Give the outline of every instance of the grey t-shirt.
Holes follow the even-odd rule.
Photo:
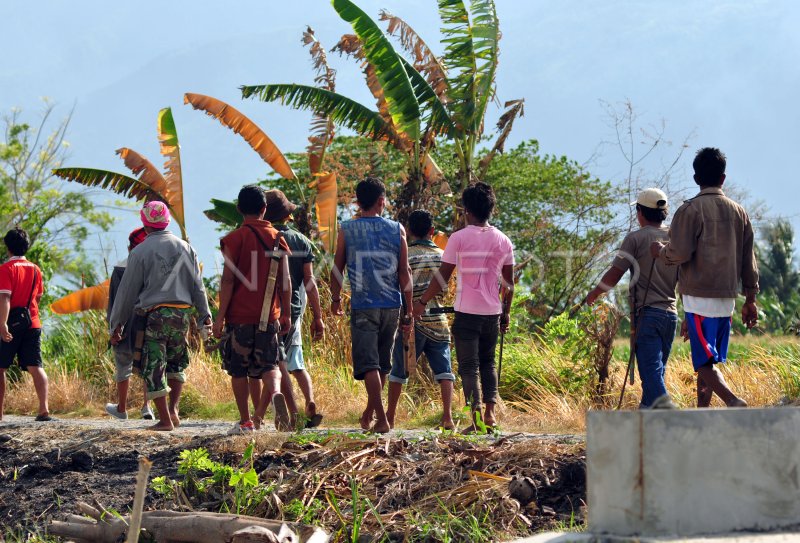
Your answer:
[[[650,246],[653,241],[669,241],[669,230],[665,227],[646,226],[628,234],[623,241],[617,256],[613,262],[613,266],[624,271],[631,271],[631,280],[634,285],[635,304],[637,308],[648,306],[657,308],[672,312],[677,312],[675,290],[678,278],[678,267],[665,265],[662,260],[656,261],[646,301],[644,298],[648,282],[648,275],[650,271],[653,259],[650,253]]]

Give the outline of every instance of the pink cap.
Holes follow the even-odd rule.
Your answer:
[[[170,219],[170,214],[168,206],[164,202],[158,201],[152,201],[145,203],[140,213],[141,220],[144,226],[145,226],[157,229],[164,229],[169,225]]]

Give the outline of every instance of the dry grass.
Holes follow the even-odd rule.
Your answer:
[[[259,437],[255,446],[257,453],[256,469],[268,480],[277,482],[274,491],[251,512],[256,516],[319,524],[332,532],[334,541],[350,541],[354,524],[377,540],[390,535],[391,540],[420,541],[438,540],[485,541],[500,535],[519,536],[548,527],[560,520],[574,518],[577,525],[584,515],[585,488],[584,445],[551,439],[514,441],[513,436],[490,442],[442,436],[419,439],[367,438],[342,434],[311,434],[284,443]],[[520,502],[509,498],[509,480],[514,475],[530,477],[538,490],[535,503],[524,499]],[[213,454],[234,461],[241,453],[244,442],[225,439],[215,442],[210,448]],[[452,539],[440,538],[444,533]]]
[[[521,336],[506,339],[501,393],[508,400],[499,407],[500,422],[504,430],[577,433],[584,431],[584,414],[589,409],[616,406],[627,360],[627,341],[615,341],[605,397],[593,398],[592,383],[582,381],[585,368],[577,368],[561,347]],[[800,339],[793,337],[732,337],[730,362],[720,367],[732,389],[752,406],[772,406],[789,402],[800,396]],[[307,365],[313,379],[318,403],[325,414],[326,426],[355,426],[367,401],[363,385],[351,378],[349,324],[347,319],[326,316],[326,341],[305,346]],[[72,352],[92,352],[89,364],[67,363],[65,354],[45,362],[50,382],[50,411],[61,415],[102,416],[104,404],[116,397],[109,354],[98,347],[104,340],[100,337],[87,339],[88,347],[76,346]],[[233,418],[235,414],[229,378],[221,369],[218,356],[196,352],[186,373],[188,378],[182,408],[191,416]],[[399,427],[434,427],[440,418],[439,390],[422,363],[421,370],[401,397],[397,419]],[[669,362],[667,376],[669,392],[681,407],[692,407],[695,402],[695,378],[689,358],[688,346],[677,339]],[[31,414],[36,411],[37,402],[30,377],[26,373],[16,382],[10,384],[6,400],[6,412]],[[635,385],[627,388],[623,406],[632,410],[639,404],[640,389],[637,376]],[[142,381],[134,376],[130,395],[133,407],[137,406],[142,393]],[[463,400],[458,388],[454,400],[454,415],[464,421]],[[715,398],[713,406],[723,405]]]

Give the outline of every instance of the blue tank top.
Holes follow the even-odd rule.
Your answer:
[[[341,227],[345,237],[347,264],[347,272],[351,288],[351,308],[356,309],[397,308],[401,307],[401,294],[399,286],[398,267],[401,237],[399,223],[380,217],[366,217],[342,222]]]

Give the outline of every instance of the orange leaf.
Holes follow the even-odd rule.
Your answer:
[[[91,287],[87,287],[73,292],[57,300],[50,305],[50,309],[57,314],[68,314],[80,312],[93,309],[102,310],[107,308],[109,297],[109,288],[110,280],[107,280],[102,283]]]

